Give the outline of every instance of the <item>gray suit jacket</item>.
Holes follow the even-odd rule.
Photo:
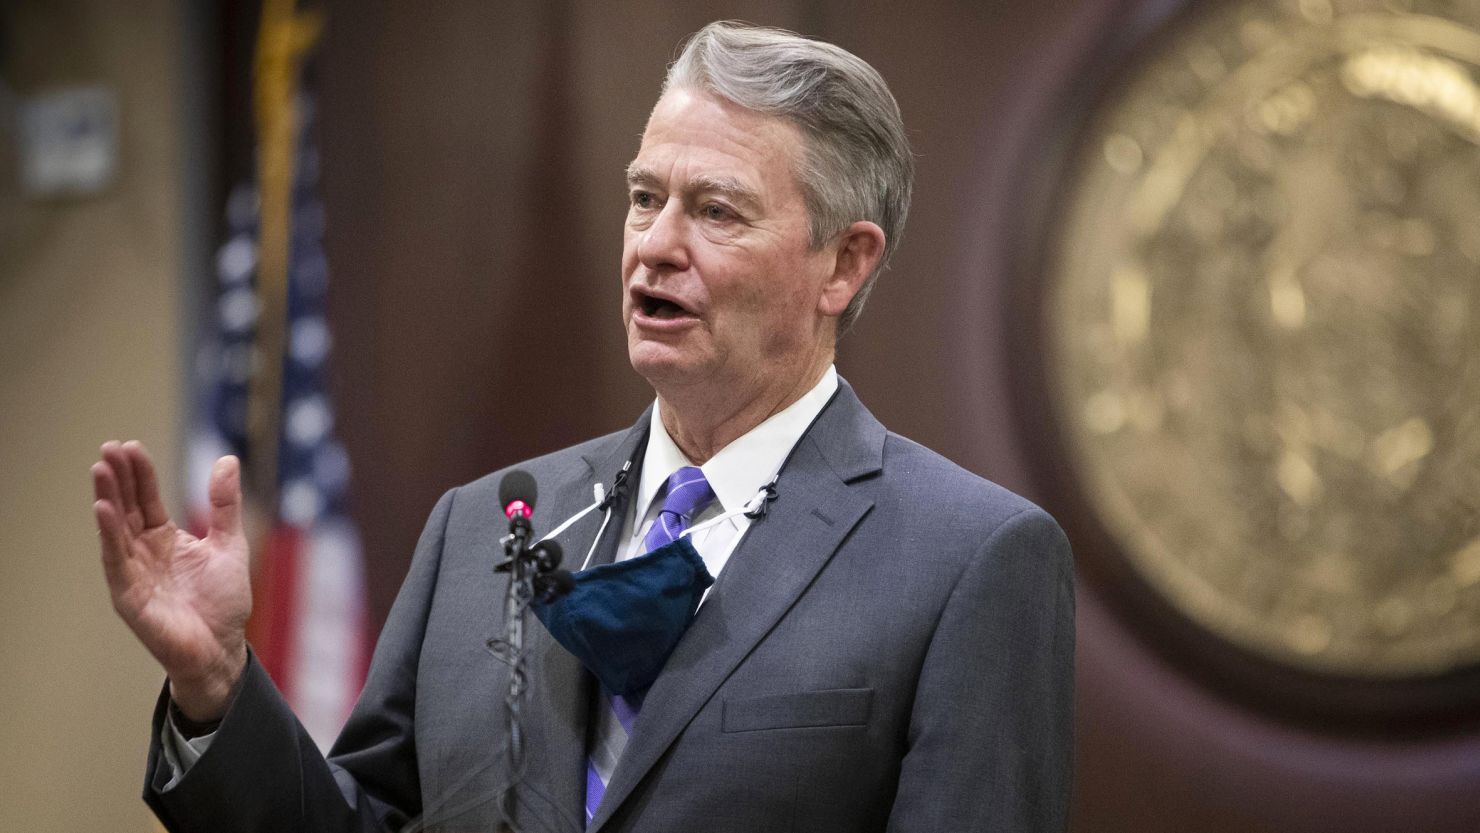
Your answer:
[[[844,383],[784,464],[769,514],[753,524],[652,689],[590,830],[692,833],[919,831],[1057,831],[1065,826],[1071,767],[1073,595],[1070,549],[1059,527],[1034,505],[883,429]],[[445,494],[432,513],[376,650],[365,692],[326,763],[254,660],[209,752],[170,791],[156,740],[145,797],[172,831],[374,831],[397,828],[422,811],[429,830],[497,830],[502,793],[511,788],[512,824],[523,833],[581,831],[587,726],[594,701],[591,677],[531,616],[528,632],[530,686],[522,713],[526,769],[516,778],[505,764],[507,666],[486,647],[501,632],[504,577],[493,572],[506,524],[496,504],[501,471]],[[625,460],[639,460],[649,421],[645,414],[632,429],[521,464],[541,485],[534,526],[546,530],[591,501],[593,483],[609,484]],[[568,552],[583,552],[600,522],[595,513],[561,536]],[[612,523],[597,550],[610,561],[621,524]]]

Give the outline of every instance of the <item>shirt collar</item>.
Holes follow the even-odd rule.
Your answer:
[[[727,445],[701,467],[725,512],[735,511],[752,499],[777,473],[792,449],[839,387],[835,366],[829,365],[817,384],[796,401]],[[678,469],[692,464],[670,437],[660,419],[659,406],[655,404],[650,419],[650,431],[636,493],[635,518],[643,519],[668,477]]]

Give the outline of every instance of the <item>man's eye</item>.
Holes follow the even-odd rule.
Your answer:
[[[717,204],[712,203],[704,206],[701,210],[702,215],[708,220],[717,221],[725,221],[733,218],[734,214],[727,207]]]
[[[655,196],[648,192],[636,191],[631,193],[631,204],[635,207],[641,209],[647,209],[655,207],[657,201]]]

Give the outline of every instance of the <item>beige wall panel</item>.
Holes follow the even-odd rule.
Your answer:
[[[5,177],[0,262],[0,671],[0,813],[7,829],[34,831],[149,831],[151,817],[139,798],[150,711],[161,679],[157,667],[112,613],[98,560],[88,470],[103,439],[137,437],[154,449],[171,505],[177,505],[180,425],[180,140],[178,12],[170,0],[149,0],[125,4],[77,1],[16,3],[5,14],[14,51],[7,59],[8,79],[22,96],[73,83],[103,83],[116,90],[121,111],[121,153],[117,179],[105,195],[53,203],[24,202],[16,195],[14,175]]]

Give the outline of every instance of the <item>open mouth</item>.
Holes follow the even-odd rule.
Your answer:
[[[663,320],[673,319],[683,317],[692,317],[693,313],[684,307],[673,301],[647,294],[639,291],[638,306],[642,314],[647,317]]]

